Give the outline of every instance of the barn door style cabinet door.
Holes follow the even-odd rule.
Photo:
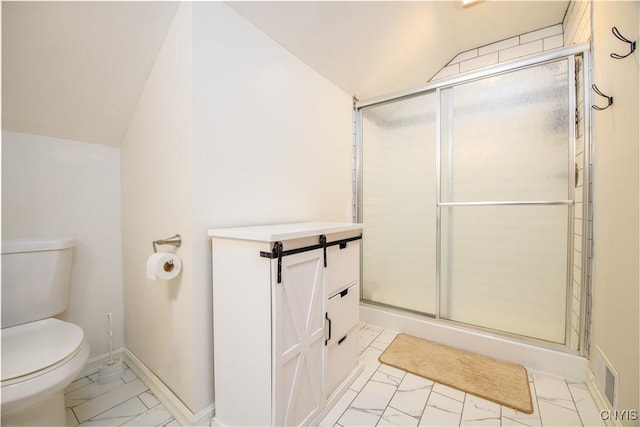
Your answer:
[[[361,224],[311,222],[209,230],[212,241],[214,369],[216,421],[221,425],[307,425],[319,422],[362,370],[357,358],[357,345]]]

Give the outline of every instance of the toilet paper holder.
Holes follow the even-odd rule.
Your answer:
[[[180,247],[182,242],[180,234],[178,234],[166,239],[160,239],[152,242],[154,253],[157,253],[157,245],[171,245],[176,247]]]

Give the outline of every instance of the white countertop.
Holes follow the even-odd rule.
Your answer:
[[[231,228],[208,229],[208,235],[214,238],[226,238],[268,242],[272,242],[300,238],[309,237],[318,235],[336,233],[362,229],[364,224],[354,223],[332,222],[302,222],[298,223],[276,224]]]

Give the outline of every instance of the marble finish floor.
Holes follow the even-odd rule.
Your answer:
[[[529,372],[529,380],[535,411],[528,415],[380,363],[378,358],[398,333],[361,322],[359,326],[359,351],[364,370],[322,421],[320,426],[492,426],[536,427],[557,426],[605,426],[585,384],[538,372]],[[113,383],[102,385],[97,384],[97,363],[95,371],[85,370],[85,375],[73,382],[65,391],[68,426],[180,426],[173,417],[128,367],[123,378]]]
[[[534,405],[534,414],[528,415],[406,372],[380,363],[377,359],[391,342],[397,333],[377,326],[361,323],[359,333],[360,357],[365,369],[319,425],[324,426],[512,426],[520,427],[525,426],[537,427],[552,426],[604,426],[596,406],[585,384],[538,372],[529,371],[529,383]]]
[[[122,379],[106,384],[98,384],[98,362],[93,365],[95,370],[89,366],[82,375],[65,389],[65,399],[67,426],[180,426],[166,409],[153,394],[126,365]]]

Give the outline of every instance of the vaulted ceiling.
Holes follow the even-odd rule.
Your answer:
[[[423,85],[458,53],[551,25],[562,23],[569,1],[482,1],[463,8],[462,1],[334,1],[234,2],[229,5],[284,47],[342,89],[361,100]]]
[[[103,2],[4,2],[2,8],[2,129],[64,138],[115,146],[120,145],[147,78],[177,10],[178,3],[158,1],[128,2],[109,1]],[[288,1],[227,2],[240,14],[312,68],[349,94],[363,99],[422,85],[459,52],[547,26],[562,22],[569,1],[485,1],[463,8],[460,1]]]
[[[104,2],[78,1],[8,2],[2,1],[2,129],[114,146],[120,145],[151,69],[174,17],[178,3],[162,2]]]

